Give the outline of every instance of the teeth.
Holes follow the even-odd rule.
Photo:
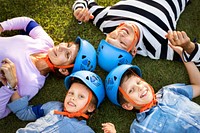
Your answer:
[[[146,92],[145,90],[141,96],[141,98],[145,96],[147,93],[147,89]]]
[[[72,102],[68,102],[68,105],[73,106],[75,106]]]

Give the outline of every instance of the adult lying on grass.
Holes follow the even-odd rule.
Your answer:
[[[34,97],[43,86],[44,86],[45,80],[49,73],[52,72],[60,73],[65,76],[73,72],[80,70],[88,70],[93,71],[96,66],[96,52],[93,46],[88,42],[84,40],[79,37],[73,42],[66,43],[64,42],[54,47],[54,43],[50,36],[45,32],[41,26],[39,26],[37,22],[30,18],[26,17],[17,17],[0,23],[0,32],[8,30],[24,30],[27,35],[17,35],[9,37],[0,37],[0,62],[1,60],[0,69],[0,80],[3,84],[0,89],[0,118],[6,117],[11,111],[7,108],[7,104],[8,104],[13,93],[17,90],[20,96],[28,96],[29,100]]]
[[[130,65],[123,65],[119,66],[111,71],[106,78],[105,86],[106,88],[106,93],[110,101],[126,110],[131,110],[136,109],[137,111],[136,118],[133,122],[130,128],[130,132],[133,133],[138,132],[138,133],[167,132],[177,133],[178,132],[190,132],[195,133],[200,132],[200,106],[191,100],[196,97],[200,96],[200,73],[198,69],[193,62],[183,62],[187,70],[191,84],[189,85],[179,83],[168,85],[161,88],[155,95],[153,87],[141,78],[141,71],[138,66]],[[182,47],[176,45],[176,41],[173,40],[175,33],[170,31],[167,37],[171,43],[170,45],[181,57],[182,53]],[[114,125],[111,123],[104,123],[103,126],[104,131],[110,131],[110,133],[115,133],[116,131]],[[180,40],[188,40],[188,37],[183,32],[179,37]]]

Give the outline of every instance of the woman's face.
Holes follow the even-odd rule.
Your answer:
[[[128,96],[137,104],[147,104],[151,102],[153,98],[152,90],[150,85],[138,76],[132,76],[126,80],[124,80],[124,81],[121,85],[121,86]],[[135,106],[134,104],[133,106]]]
[[[58,66],[69,65],[73,63],[77,55],[79,49],[79,45],[72,43],[64,43],[64,42],[48,50],[48,55],[50,60],[54,65]]]
[[[76,112],[77,112],[83,108],[86,104],[88,100],[90,91],[86,86],[80,83],[72,83],[72,84],[65,98],[64,105],[64,106],[67,111],[71,113]],[[84,109],[87,110],[87,107]]]
[[[131,45],[134,39],[135,35],[135,30],[132,25],[131,23],[125,23],[123,24],[115,29],[115,30],[107,35],[106,40],[107,42],[116,47],[127,51],[128,49]],[[135,46],[134,47],[135,49]]]

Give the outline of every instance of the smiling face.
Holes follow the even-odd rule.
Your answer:
[[[86,104],[88,100],[90,91],[87,87],[87,86],[84,85],[80,83],[74,82],[71,86],[65,98],[64,105],[64,106],[66,110],[67,111],[71,113],[77,112],[83,108]],[[86,107],[84,111],[85,112],[86,112],[88,107]]]
[[[136,33],[136,29],[134,28],[132,23],[124,23],[118,27],[112,32],[107,35],[106,40],[109,43],[116,47],[127,51],[131,46],[133,42],[134,38],[137,39],[138,39]],[[135,47],[138,40],[136,40],[134,45],[132,51],[136,50],[136,47]]]
[[[139,77],[137,76],[132,76],[129,78],[125,79],[123,83],[122,82],[121,86],[128,96],[137,104],[146,104],[150,103],[153,99],[153,93],[151,88],[149,84]],[[137,109],[140,109],[141,107],[135,105],[131,105],[133,106]]]
[[[48,55],[50,60],[54,65],[59,66],[69,65],[73,63],[77,55],[79,49],[79,45],[72,43],[60,43],[60,44],[48,50]]]

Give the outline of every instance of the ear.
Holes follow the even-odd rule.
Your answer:
[[[93,112],[96,108],[97,107],[93,104],[90,104],[88,107],[88,112]]]
[[[134,47],[131,51],[132,56],[135,57],[136,53],[137,55],[137,50],[135,46]]]
[[[124,103],[123,105],[122,103],[122,108],[126,110],[133,110],[134,108],[134,106],[132,104],[128,103]]]
[[[60,68],[59,71],[61,74],[66,76],[70,74],[69,73],[68,69],[66,69]]]

